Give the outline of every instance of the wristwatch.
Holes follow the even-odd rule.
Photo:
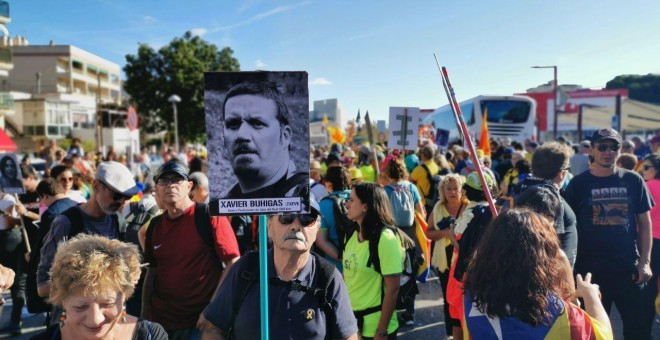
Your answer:
[[[30,210],[26,210],[22,215],[25,217],[28,217],[29,211]]]
[[[379,336],[386,337],[388,336],[388,334],[387,330],[377,330],[376,334]]]

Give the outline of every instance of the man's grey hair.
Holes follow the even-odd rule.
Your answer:
[[[200,172],[195,172],[189,175],[190,181],[194,181],[197,185],[199,187],[201,187],[208,191],[209,189],[209,185],[208,178],[204,173]]]

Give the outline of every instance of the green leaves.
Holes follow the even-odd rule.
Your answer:
[[[177,104],[180,139],[185,142],[203,142],[206,138],[204,108],[204,72],[215,71],[240,71],[239,61],[233,57],[233,50],[227,46],[221,49],[199,37],[187,32],[181,37],[177,37],[157,51],[147,44],[140,44],[135,55],[126,55],[126,63],[124,70],[126,77],[124,88],[131,98],[131,102],[136,106],[140,121],[140,126],[148,132],[174,131],[172,104],[167,100],[172,94],[176,94],[181,98],[181,102]]]

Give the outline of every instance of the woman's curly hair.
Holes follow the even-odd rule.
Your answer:
[[[550,323],[551,295],[559,300],[573,295],[573,288],[569,285],[563,265],[558,238],[553,225],[549,220],[527,209],[511,209],[501,214],[491,222],[470,261],[464,285],[477,309],[491,317],[516,317],[531,325],[546,324]]]
[[[96,235],[79,234],[79,235],[62,244],[58,248],[50,271],[51,279],[49,302],[55,305],[61,305],[64,300],[71,295],[80,293],[84,296],[97,296],[107,290],[120,292],[124,295],[124,299],[128,299],[133,293],[141,273],[140,263],[141,259],[137,246],[119,241]]]

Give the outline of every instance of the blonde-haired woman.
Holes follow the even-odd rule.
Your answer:
[[[63,312],[60,320],[34,339],[61,339],[65,340],[92,339],[146,339],[153,340],[168,339],[167,334],[159,324],[137,318],[126,314],[124,303],[133,294],[135,286],[140,276],[140,256],[136,246],[96,235],[81,234],[58,247],[51,270],[51,286],[49,300],[52,304],[63,307]]]
[[[431,259],[431,265],[438,270],[443,297],[447,297],[447,288],[453,251],[454,251],[450,238],[450,231],[449,227],[458,219],[468,206],[469,202],[462,189],[465,182],[465,177],[457,174],[449,174],[444,176],[439,185],[439,191],[440,199],[436,204],[432,212],[428,218],[428,223],[429,227],[426,234],[427,237],[435,241]],[[445,301],[444,306],[446,334],[451,337],[453,327],[460,327],[459,320],[451,318],[449,311],[449,304]]]

